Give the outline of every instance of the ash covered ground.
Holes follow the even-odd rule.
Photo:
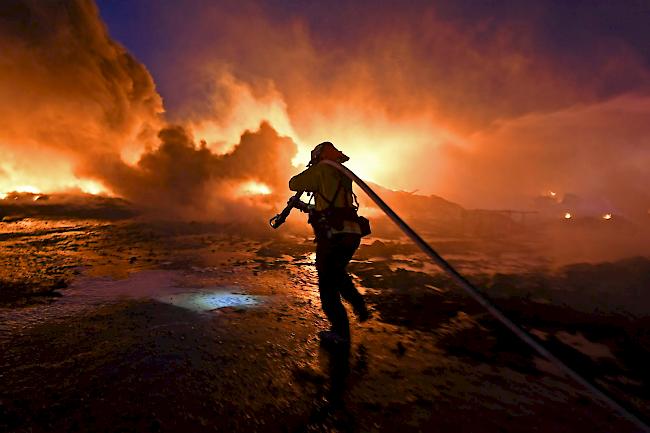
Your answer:
[[[258,230],[232,225],[192,222],[150,222],[131,214],[125,204],[100,202],[80,212],[65,206],[37,214],[5,217],[0,226],[0,429],[4,431],[156,431],[404,432],[635,431],[635,427],[599,403],[517,340],[460,291],[409,242],[393,233],[365,239],[349,268],[373,311],[373,319],[361,325],[352,320],[353,343],[350,351],[329,352],[321,348],[315,334],[328,326],[319,304],[312,242],[307,232],[265,230],[263,220]],[[485,237],[429,235],[428,240],[509,315],[565,361],[639,414],[649,414],[650,310],[650,259],[642,256],[592,263],[556,263],[539,248],[542,239],[514,235]]]

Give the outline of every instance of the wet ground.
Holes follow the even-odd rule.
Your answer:
[[[349,268],[373,309],[373,319],[361,325],[353,321],[351,350],[328,351],[321,348],[315,334],[328,327],[319,305],[311,242],[306,238],[267,234],[248,236],[236,228],[209,224],[21,219],[0,224],[0,431],[91,431],[394,432],[505,432],[544,431],[634,432],[636,428],[599,403],[512,337],[455,287],[404,240],[367,239]],[[432,243],[503,309],[572,366],[640,415],[650,414],[647,368],[650,350],[647,298],[650,259],[633,258],[614,263],[555,268],[530,245],[513,241],[476,242],[465,239],[432,239]]]

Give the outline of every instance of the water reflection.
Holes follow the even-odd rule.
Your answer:
[[[209,292],[187,293],[162,297],[157,298],[159,301],[195,311],[208,311],[221,308],[230,307],[242,307],[251,306],[260,303],[259,297],[249,295],[245,295],[222,290]]]

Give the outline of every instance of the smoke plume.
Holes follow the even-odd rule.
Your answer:
[[[445,2],[441,1],[375,2],[295,3],[247,1],[237,3],[194,0],[182,4],[182,15],[193,27],[183,32],[169,32],[164,23],[172,23],[180,8],[147,8],[148,33],[138,43],[146,64],[155,65],[157,81],[166,97],[170,117],[200,125],[195,133],[213,144],[228,134],[218,120],[230,117],[247,128],[264,116],[277,118],[272,124],[297,141],[302,159],[312,144],[329,139],[342,147],[352,158],[349,165],[364,177],[393,188],[439,194],[470,207],[529,207],[533,197],[550,189],[577,194],[624,209],[650,207],[647,196],[637,185],[647,184],[647,177],[633,162],[647,159],[647,131],[638,119],[650,116],[650,53],[648,46],[647,7],[637,1],[572,3],[543,0],[528,2]],[[237,113],[258,113],[245,120]]]
[[[136,152],[148,144],[160,122],[158,115],[162,110],[161,99],[147,70],[121,46],[110,39],[93,2],[85,0],[60,2],[44,2],[33,0],[9,0],[0,4],[0,131],[3,173],[0,177],[0,189],[4,190],[23,184],[39,190],[52,190],[83,186],[85,181],[77,176],[78,169],[90,160],[106,154],[118,155]]]
[[[244,1],[235,3],[195,0],[156,8],[144,1],[100,4],[121,18],[110,21],[112,35],[131,46],[139,61],[111,37],[92,0],[57,1],[11,0],[0,4],[0,145],[0,193],[15,188],[51,191],[68,188],[109,191],[151,209],[177,215],[228,216],[231,206],[264,204],[286,194],[286,177],[296,171],[290,161],[306,161],[309,149],[317,142],[332,140],[352,158],[348,165],[365,178],[392,188],[438,194],[469,207],[528,208],[534,197],[549,190],[576,195],[626,217],[647,217],[650,199],[646,190],[650,107],[650,52],[647,45],[647,26],[638,2],[557,3],[553,0],[519,3],[431,2],[344,2],[332,8],[329,4]],[[139,60],[151,68],[165,100],[166,113],[151,75]],[[193,24],[178,31],[179,20]],[[253,193],[242,192],[251,181]]]
[[[292,172],[291,160],[297,148],[290,138],[280,137],[270,124],[259,118],[248,124],[250,131],[241,128],[228,137],[234,140],[217,151],[195,141],[188,127],[166,125],[162,116],[162,100],[147,69],[121,46],[110,38],[94,3],[89,0],[73,0],[64,2],[12,1],[0,4],[0,51],[0,145],[3,157],[0,163],[0,192],[19,188],[31,192],[77,189],[103,190],[128,199],[143,210],[167,217],[224,219],[241,216],[245,209],[264,207],[267,213],[278,196],[274,191],[286,191],[287,178]],[[230,101],[223,95],[224,113],[219,114],[223,125],[231,121],[226,114]]]
[[[288,177],[293,170],[291,159],[297,149],[291,138],[282,137],[267,123],[262,123],[257,131],[246,131],[239,142],[230,153],[218,155],[209,150],[204,142],[197,145],[187,130],[180,126],[166,126],[158,134],[161,143],[156,149],[144,153],[136,165],[131,166],[117,159],[107,164],[105,160],[87,168],[92,175],[101,177],[117,193],[135,202],[143,209],[181,218],[239,219],[246,212],[263,207],[269,214],[272,208],[283,195],[279,196],[272,191],[285,191]],[[261,191],[247,191],[246,186],[252,184],[268,190]]]

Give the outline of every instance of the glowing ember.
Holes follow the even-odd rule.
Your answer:
[[[566,212],[564,216],[565,219],[570,219],[572,218],[572,214],[568,212]]]
[[[260,182],[250,181],[242,184],[239,190],[241,194],[246,195],[266,195],[271,194],[272,190],[265,184]]]
[[[549,195],[554,198],[557,196],[557,193],[553,191],[549,191]]]
[[[601,217],[605,220],[609,220],[612,219],[612,214],[608,213],[606,214],[605,214]]]

